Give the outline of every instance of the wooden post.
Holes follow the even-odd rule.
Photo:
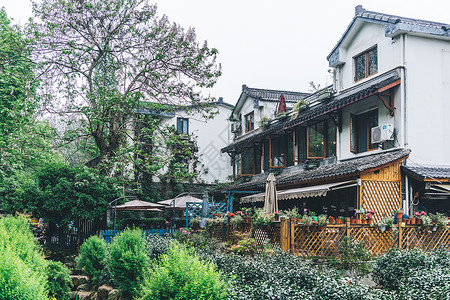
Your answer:
[[[226,233],[226,241],[229,242],[230,240],[230,217],[227,218]]]
[[[345,219],[346,229],[346,236],[349,237],[351,236],[351,230],[350,217],[346,217]]]
[[[292,222],[290,218],[289,224],[290,222],[290,236],[291,234],[290,243],[291,253],[294,254],[295,248],[295,222]]]
[[[280,221],[280,245],[282,250],[284,251],[288,251],[290,248],[290,229],[289,222],[285,219],[287,218],[281,218]]]
[[[402,218],[398,218],[397,222],[398,230],[398,248],[401,249],[402,249],[402,248],[403,240],[402,242],[403,229],[401,225],[401,224],[403,220]]]

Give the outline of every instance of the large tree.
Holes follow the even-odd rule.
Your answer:
[[[193,29],[185,30],[178,25],[170,22],[166,16],[159,17],[156,13],[156,5],[150,5],[145,0],[89,0],[48,0],[33,2],[34,15],[41,20],[30,24],[30,32],[36,40],[35,58],[45,72],[46,84],[42,90],[53,109],[65,114],[78,114],[82,123],[78,130],[71,130],[65,137],[71,139],[86,137],[92,138],[98,150],[98,159],[94,160],[94,165],[109,163],[117,159],[119,155],[133,159],[133,155],[126,156],[124,152],[126,142],[136,139],[127,120],[135,122],[135,114],[143,101],[165,105],[156,107],[155,111],[179,105],[189,107],[202,105],[213,100],[209,97],[202,97],[199,93],[202,89],[212,87],[220,75],[220,68],[215,61],[217,50],[206,45],[199,46]],[[55,99],[62,99],[63,103],[55,104]]]

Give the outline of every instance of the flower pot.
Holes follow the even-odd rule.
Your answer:
[[[381,232],[384,232],[386,230],[386,226],[385,225],[381,225],[378,227]]]
[[[343,224],[343,220],[338,218],[337,220],[336,218],[336,224]]]
[[[416,223],[417,225],[421,225],[422,224],[422,220],[420,218],[416,218]]]
[[[416,223],[416,218],[413,217],[409,219],[409,224],[411,225],[415,225]]]
[[[366,222],[366,219],[362,219],[361,222],[361,224],[366,224],[367,220]]]
[[[244,217],[243,220],[244,218],[244,223],[251,223],[251,217]]]
[[[398,213],[396,214],[397,220],[399,220],[403,218],[403,213]]]
[[[359,219],[355,219],[355,224],[361,224],[361,219],[357,218]]]
[[[334,220],[335,221],[334,217],[330,217],[329,216],[328,221],[330,225],[334,224]]]
[[[367,224],[371,224],[373,221],[373,219],[371,218],[369,219],[367,219],[366,222]]]
[[[356,219],[352,218],[351,219],[351,224],[355,224],[356,223]]]

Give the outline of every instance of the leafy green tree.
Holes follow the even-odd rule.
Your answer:
[[[89,137],[93,139],[98,151],[98,158],[90,164],[116,173],[123,172],[136,157],[132,147],[126,147],[132,141],[136,142],[137,138],[133,131],[141,101],[149,101],[156,105],[163,104],[166,111],[172,105],[183,105],[188,108],[196,107],[203,110],[201,103],[212,102],[213,98],[196,96],[202,89],[213,87],[221,73],[220,68],[215,61],[217,50],[206,45],[199,46],[193,29],[185,30],[176,24],[170,23],[166,16],[160,17],[156,15],[156,5],[150,5],[144,0],[94,0],[90,1],[68,0],[51,0],[47,1],[33,1],[33,11],[40,22],[32,22],[29,27],[29,32],[36,40],[35,57],[45,74],[45,85],[43,94],[48,102],[54,103],[54,99],[64,97],[65,104],[61,113],[78,115],[81,123],[80,127],[69,132],[65,138]],[[156,165],[151,165],[147,171],[151,173]]]
[[[108,206],[108,203],[117,198],[121,195],[121,189],[116,180],[100,175],[97,170],[92,169],[85,167],[70,167],[66,165],[58,164],[50,164],[37,172],[37,180],[29,182],[23,189],[23,193],[10,198],[16,202],[10,201],[8,206],[10,210],[26,211],[31,212],[34,216],[43,218],[49,221],[56,222],[64,226],[73,221],[77,221],[81,219],[90,220],[94,220],[103,216]]]

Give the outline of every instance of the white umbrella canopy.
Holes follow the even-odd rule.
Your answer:
[[[188,196],[184,196],[176,198],[165,200],[157,202],[159,204],[166,205],[166,208],[173,208],[173,200],[175,203],[175,209],[186,209],[186,203],[188,202],[201,203],[204,201],[201,199],[197,198],[190,195],[186,195]]]
[[[140,200],[133,200],[125,203],[116,207],[117,210],[124,211],[131,211],[135,210],[142,211],[159,211],[159,209],[160,208],[164,208],[165,206],[160,204],[148,202]],[[152,210],[154,209],[158,209],[158,210]]]
[[[264,207],[265,211],[269,214],[273,213],[278,210],[278,203],[276,187],[276,181],[275,177],[273,173],[270,173],[266,180],[265,201]]]

